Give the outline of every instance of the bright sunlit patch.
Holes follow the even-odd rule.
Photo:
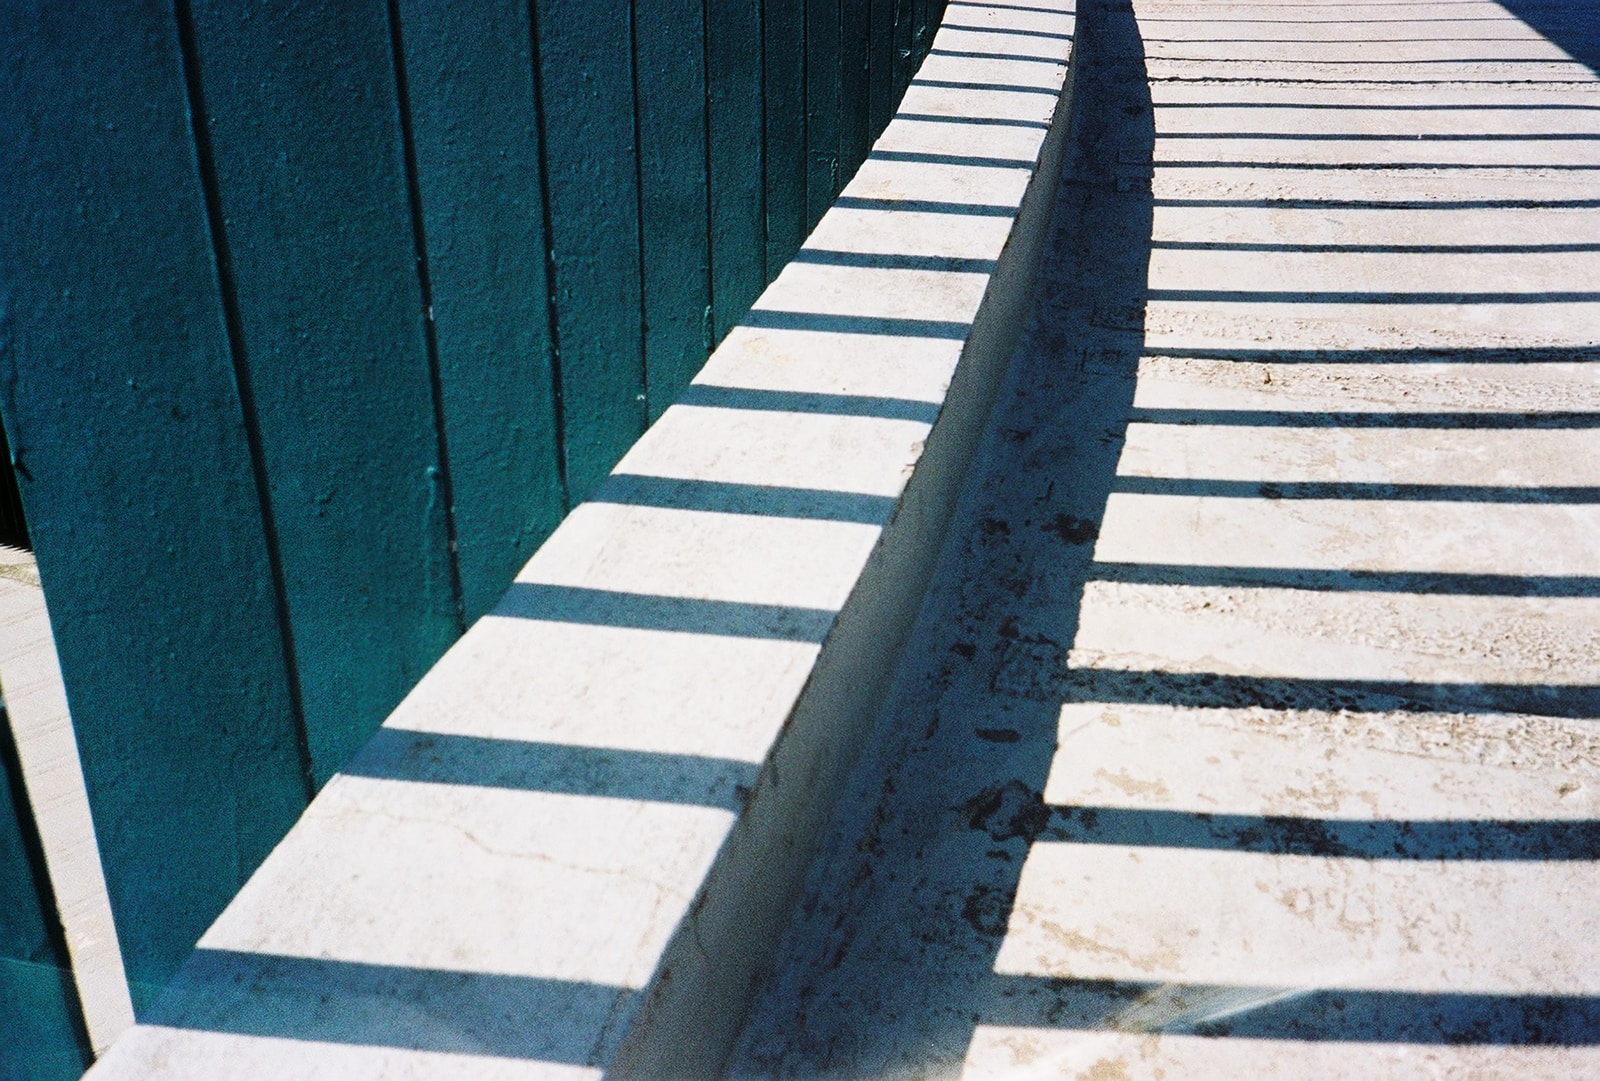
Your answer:
[[[1319,1081],[1436,1081],[1440,1078],[1474,1077],[1583,1079],[1600,1073],[1600,1048],[1530,1047],[1496,1045],[1458,1046],[1341,1041],[1329,1042],[1204,1037],[1184,1034],[1142,1034],[1135,1032],[1076,1031],[979,1025],[971,1043],[961,1076],[968,1081],[1165,1081],[1181,1078],[1315,1078]]]
[[[417,783],[346,775],[335,779],[202,939],[201,948],[421,969],[453,970],[631,988],[643,986],[726,836],[735,814],[722,808],[475,785]]]
[[[116,1047],[112,1061],[131,1076],[251,1077],[341,1080],[356,1078],[402,1077],[409,1081],[455,1081],[468,1076],[474,1081],[599,1081],[603,1072],[599,1067],[463,1052],[446,1052],[183,1029],[146,1025],[135,1030]]]
[[[1600,886],[1600,866],[1592,862],[1461,862],[1382,860],[1124,845],[1040,842],[1030,849],[995,971],[1004,974],[1094,980],[1281,988],[1337,988],[1434,993],[1593,995],[1600,991],[1600,913],[1591,902]],[[1541,913],[1536,926],[1526,918],[1529,911]]]
[[[1309,710],[1190,708],[1134,703],[1074,702],[1061,707],[1059,752],[1054,756],[1043,799],[1051,805],[1361,821],[1577,821],[1600,817],[1600,737],[1589,722],[1544,717]]]

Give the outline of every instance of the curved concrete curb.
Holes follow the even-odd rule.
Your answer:
[[[1057,169],[1073,12],[1048,0],[1025,6],[952,2],[931,53],[871,156],[803,248],[676,403],[529,562],[503,600],[430,671],[348,768],[331,782],[207,934],[151,1017],[118,1042],[93,1077],[446,1077],[711,1076],[721,1066],[857,750],[867,735],[934,561],[962,476],[1015,341]]]

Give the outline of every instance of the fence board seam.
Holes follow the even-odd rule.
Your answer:
[[[572,501],[568,475],[566,425],[565,421],[560,330],[556,302],[556,271],[553,248],[551,198],[547,149],[548,145],[541,53],[541,33],[537,0],[528,0],[532,74],[538,157],[540,162],[539,189],[543,227],[547,295],[546,302],[550,355],[551,387],[556,451],[555,458],[563,507],[570,510]]]
[[[288,600],[281,544],[273,507],[238,301],[238,291],[231,260],[201,77],[194,16],[190,0],[174,0],[174,13],[197,166],[216,273],[233,376],[261,516],[263,539],[273,588],[274,610],[283,657],[285,686],[295,722],[296,747],[307,803],[316,795],[317,787]]]
[[[465,599],[460,566],[458,531],[450,464],[449,446],[444,413],[440,356],[433,310],[433,293],[429,271],[427,238],[413,126],[403,33],[397,0],[387,0],[386,11],[389,24],[407,197],[412,229],[416,271],[422,308],[422,318],[438,464],[430,479],[443,506],[446,531],[446,556],[458,635],[466,631]]]

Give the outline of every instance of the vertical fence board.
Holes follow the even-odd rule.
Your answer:
[[[470,621],[491,609],[532,551],[558,524],[565,510],[555,405],[531,32],[526,2],[501,0],[472,5],[400,0],[404,60],[426,245],[465,617]]]
[[[839,148],[840,116],[840,0],[807,0],[806,31],[807,233],[816,224],[832,203],[840,188]]]
[[[914,56],[915,20],[917,0],[894,0],[894,26],[893,30],[894,58],[893,100],[899,102],[916,70]]]
[[[0,5],[0,84],[10,88],[0,119],[0,306],[0,404],[50,608],[119,935],[135,989],[164,983],[187,951],[303,808],[306,794],[257,492],[235,384],[187,110],[183,68],[170,4],[38,1]]]
[[[709,0],[707,25],[710,139],[709,143],[711,207],[712,278],[715,337],[718,342],[738,322],[766,285],[763,213],[764,188],[762,150],[762,31],[759,5],[748,0]]]
[[[319,784],[338,769],[459,632],[445,522],[448,487],[438,459],[432,385],[400,131],[388,19],[382,4],[311,3],[246,7],[226,0],[195,4],[195,30],[245,356],[271,495],[312,767]]]
[[[840,89],[841,116],[840,131],[840,185],[841,189],[865,159],[870,148],[871,133],[868,55],[870,32],[870,0],[840,0],[841,24]]]
[[[933,12],[934,0],[914,0],[914,20],[912,46],[913,54],[911,65],[913,74],[931,44],[931,38],[937,22]]]
[[[535,0],[544,125],[567,479],[572,502],[584,500],[639,435],[646,416],[642,355],[641,286],[630,5],[620,3],[594,4],[579,0]]]
[[[701,4],[670,0],[635,0],[635,63],[637,72],[644,349],[650,421],[660,416],[700,368],[709,352],[711,298],[707,171],[707,107],[705,26]]]
[[[869,0],[868,113],[872,140],[881,133],[893,115],[896,102],[894,92],[895,50],[894,25],[894,0]]]
[[[766,230],[766,262],[769,277],[774,277],[799,249],[809,229],[805,188],[807,173],[806,132],[806,55],[805,42],[806,0],[764,0],[762,14],[765,58],[763,79]]]

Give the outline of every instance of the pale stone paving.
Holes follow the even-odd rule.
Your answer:
[[[1600,1077],[1600,399],[1600,83],[1591,67],[1600,31],[1578,3],[1166,3],[1140,0],[1081,11],[1077,128],[1035,313],[894,696],[729,1072],[738,1077]]]

